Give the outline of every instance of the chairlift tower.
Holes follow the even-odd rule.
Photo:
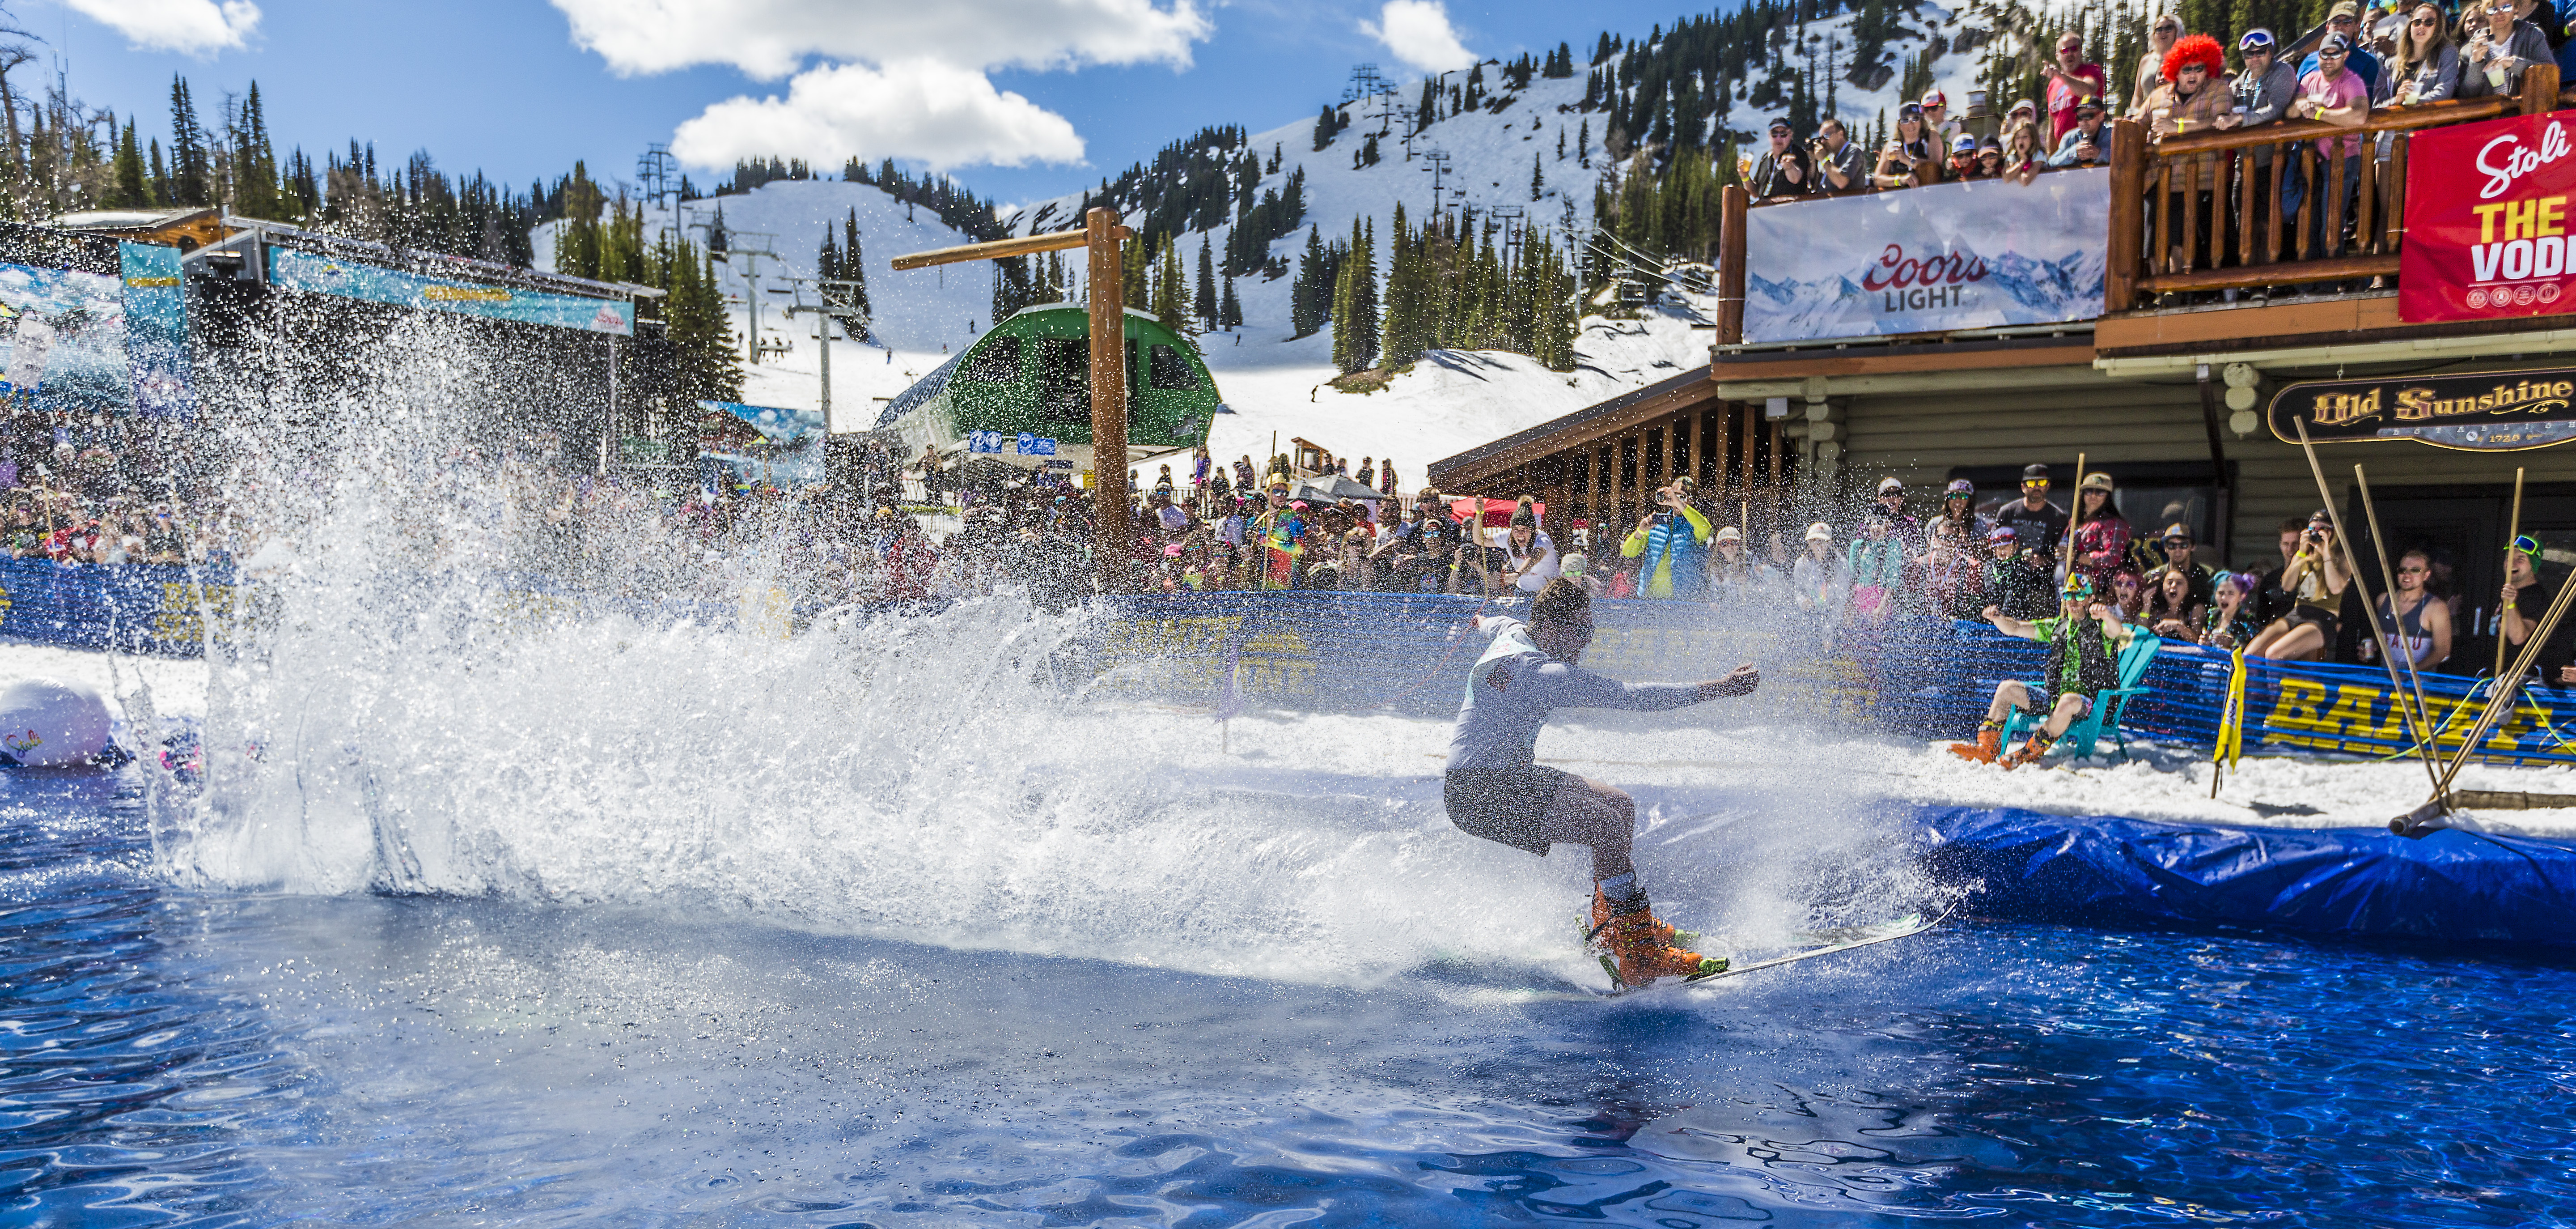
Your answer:
[[[745,283],[745,299],[750,308],[747,335],[747,362],[756,366],[763,351],[759,341],[760,293],[758,262],[763,259],[778,261],[771,242],[777,237],[774,233],[728,230],[728,246],[724,259],[729,267],[739,258]]]
[[[1519,205],[1499,205],[1488,209],[1489,220],[1500,227],[1504,250],[1504,261],[1507,266],[1517,259],[1522,244],[1526,221],[1526,208]]]
[[[1421,169],[1435,176],[1432,191],[1432,211],[1435,215],[1442,210],[1444,199],[1442,192],[1446,175],[1451,173],[1449,165],[1451,157],[1445,150],[1433,149],[1422,154],[1422,158],[1428,165]]]
[[[817,316],[819,377],[819,407],[824,419],[827,439],[832,429],[831,367],[832,322],[839,319],[855,341],[866,329],[866,317],[852,305],[850,288],[865,284],[857,279],[823,279],[791,275],[784,278],[794,289],[797,301],[785,310],[791,319],[801,313]],[[803,299],[803,288],[809,285],[816,287],[818,303],[809,306]]]
[[[1354,66],[1341,98],[1343,105],[1362,101],[1389,90],[1389,85],[1380,74],[1379,67],[1374,63],[1363,63]]]
[[[674,207],[679,190],[677,163],[666,143],[650,143],[637,162],[637,177],[646,198],[667,209]]]

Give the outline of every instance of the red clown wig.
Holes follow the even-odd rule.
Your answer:
[[[2161,66],[2161,77],[2169,83],[2174,82],[2183,66],[2198,63],[2214,78],[2224,74],[2224,60],[2222,48],[2215,39],[2207,35],[2195,34],[2183,38],[2166,54]]]

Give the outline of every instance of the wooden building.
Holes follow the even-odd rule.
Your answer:
[[[2013,497],[2024,465],[2048,464],[2061,506],[2070,498],[2078,459],[2118,481],[2122,514],[2143,534],[2180,520],[2240,569],[2276,566],[2280,522],[2306,516],[2325,502],[2301,449],[2272,435],[2258,411],[2287,383],[2389,374],[2466,374],[2576,364],[2576,315],[2537,315],[2437,324],[2403,323],[2394,286],[2404,234],[2405,152],[2410,131],[2564,107],[2553,69],[2528,69],[2522,95],[2378,112],[2367,131],[2391,134],[2386,158],[2365,137],[2361,202],[2350,220],[2330,192],[2310,192],[2295,216],[2353,232],[2342,253],[2307,252],[2296,228],[2242,228],[2242,209],[2157,211],[2156,203],[2202,188],[2259,201],[2221,168],[2258,149],[2296,158],[2327,129],[2311,120],[2148,143],[2138,125],[2113,126],[2104,302],[2097,318],[2041,326],[1747,344],[1743,335],[1747,201],[1739,189],[1726,189],[1720,325],[1709,366],[1434,463],[1428,476],[1444,493],[1507,496],[1531,491],[1613,533],[1626,528],[1676,467],[1700,477],[1703,508],[1722,525],[1749,514],[1757,545],[1779,532],[1790,550],[1808,518],[1844,525],[1884,476],[1903,480],[1916,514],[1930,515],[1946,482],[1974,481],[1982,507]],[[2523,527],[2576,544],[2576,449],[2461,452],[2400,440],[2319,449],[2330,496],[2365,535],[2353,469],[2362,464],[2391,547],[2428,546],[2446,567],[2469,626],[2492,626],[2515,469],[2527,471]]]

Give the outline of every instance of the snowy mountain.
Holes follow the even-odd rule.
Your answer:
[[[1519,354],[1438,351],[1375,394],[1346,394],[1331,388],[1331,330],[1292,339],[1289,301],[1292,276],[1237,278],[1245,325],[1201,337],[1204,353],[1234,414],[1220,417],[1210,442],[1219,455],[1263,455],[1297,435],[1348,455],[1396,456],[1410,483],[1426,463],[1706,362],[1713,309],[1683,299],[1640,320],[1585,319],[1573,373],[1550,372]],[[1293,267],[1311,225],[1328,238],[1348,237],[1355,218],[1374,218],[1381,234],[1399,202],[1417,222],[1438,203],[1547,230],[1563,251],[1579,251],[1591,230],[1595,186],[1618,173],[1606,147],[1608,116],[1583,109],[1585,67],[1578,56],[1575,75],[1511,86],[1488,60],[1486,106],[1442,118],[1405,140],[1421,81],[1395,82],[1390,93],[1344,106],[1350,125],[1321,150],[1313,149],[1313,115],[1250,135],[1264,172],[1250,194],[1281,190],[1302,170],[1303,223],[1268,246],[1272,257]],[[778,260],[751,286],[737,268],[723,273],[739,337],[750,328],[756,302],[763,339],[789,338],[792,350],[747,367],[746,397],[755,403],[810,409],[820,400],[813,318],[786,320],[777,310],[795,301],[781,274],[811,275],[822,236],[857,209],[878,344],[835,342],[832,365],[835,430],[864,429],[884,402],[988,328],[992,294],[990,266],[965,265],[895,274],[888,262],[905,253],[964,243],[968,238],[866,184],[810,180],[771,182],[748,193],[686,203],[680,223],[703,225],[721,204],[732,236],[767,235]],[[1901,60],[1959,32],[1953,11],[1928,3],[1898,12],[1887,54]],[[1897,103],[1897,76],[1867,90],[1841,79],[1826,93],[1831,109],[1862,135]],[[1783,33],[1827,62],[1848,62],[1857,11],[1803,24]],[[1009,209],[1004,220],[1013,234],[1055,231],[1077,224],[1082,191]],[[2099,268],[2019,271],[2011,275],[2015,295],[2069,295],[2099,281]],[[1953,53],[1933,61],[1933,80],[1960,100],[1976,79],[1982,57]],[[1755,132],[1770,115],[1739,92],[1711,122],[1712,131]],[[1202,238],[1224,252],[1229,227],[1183,235],[1179,246],[1192,267]],[[1763,290],[1787,298],[1842,295],[1839,285]],[[1378,133],[1378,162],[1362,165],[1369,134]],[[648,214],[648,229],[673,225],[670,213]],[[542,266],[552,247],[542,227],[536,244]]]

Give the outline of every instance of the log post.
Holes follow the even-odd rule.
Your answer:
[[[2108,231],[2103,312],[2107,314],[2129,311],[2135,306],[2138,278],[2142,263],[2143,199],[2149,150],[2144,126],[2133,120],[2123,119],[2112,121],[2109,197],[2106,219]]]
[[[1720,241],[1722,249],[1719,268],[1720,297],[1717,344],[1723,346],[1742,344],[1747,279],[1745,224],[1749,207],[1749,195],[1741,186],[1729,185],[1720,189]]]
[[[2519,91],[2520,113],[2525,116],[2541,115],[2557,108],[2561,75],[2555,63],[2535,63],[2524,69]]]
[[[1086,216],[1095,542],[1097,578],[1102,593],[1131,592],[1135,532],[1130,517],[1126,464],[1126,384],[1122,258],[1119,244],[1120,226],[1115,211],[1095,206]]]

